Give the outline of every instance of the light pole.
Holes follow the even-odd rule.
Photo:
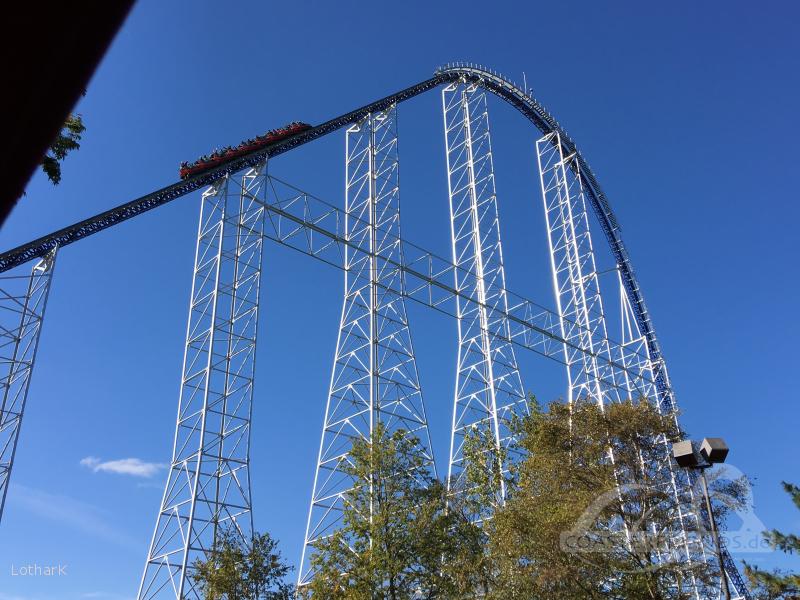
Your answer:
[[[729,451],[728,447],[722,438],[704,438],[698,452],[693,442],[689,440],[674,443],[672,447],[673,451],[673,457],[679,466],[700,471],[703,485],[703,492],[711,526],[712,537],[714,542],[720,569],[722,590],[726,600],[731,600],[731,596],[726,573],[724,567],[720,541],[709,493],[705,470],[717,463],[723,463]]]

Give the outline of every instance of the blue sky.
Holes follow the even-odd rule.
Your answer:
[[[88,126],[81,150],[66,160],[61,186],[54,187],[38,174],[0,234],[3,250],[175,181],[179,162],[294,120],[317,123],[430,76],[437,65],[454,60],[476,61],[529,84],[575,139],[595,171],[617,213],[668,362],[686,430],[696,437],[723,435],[732,447],[729,462],[754,479],[755,514],[767,527],[800,530],[800,516],[779,487],[782,479],[800,482],[797,460],[796,339],[800,336],[796,184],[800,40],[795,33],[800,11],[793,3],[712,2],[698,3],[471,3],[268,3],[154,2],[139,2],[95,75],[78,108]],[[174,429],[199,196],[192,195],[65,249],[59,259],[4,520],[0,527],[0,599],[133,598],[160,500]],[[341,306],[342,273],[297,253],[271,244],[266,248],[254,426],[253,471],[256,525],[277,537],[288,560],[298,562]],[[508,287],[553,307],[533,144],[537,133],[509,108],[494,101],[490,107]],[[399,114],[404,237],[448,256],[448,215],[439,92],[401,106]],[[437,460],[446,467],[455,359],[455,322],[414,305],[409,309]],[[341,133],[273,161],[271,172],[334,203],[342,203],[344,139]],[[520,352],[525,386],[546,401],[564,394],[560,365]],[[11,567],[29,564],[67,564],[67,575],[52,578],[11,576]],[[768,566],[798,567],[797,561],[766,554],[736,556]]]

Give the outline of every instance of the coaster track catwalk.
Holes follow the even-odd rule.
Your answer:
[[[1,325],[9,341],[2,357],[4,394],[0,426],[0,518],[12,467],[56,252],[65,246],[203,188],[196,258],[173,459],[138,598],[198,598],[191,575],[192,562],[209,549],[222,525],[246,539],[252,530],[249,461],[249,443],[263,238],[273,239],[345,270],[345,299],[299,579],[302,586],[313,578],[306,553],[337,526],[343,499],[350,485],[341,470],[353,438],[368,438],[376,422],[416,433],[430,468],[434,468],[405,304],[406,298],[454,315],[459,323],[459,357],[455,396],[449,473],[458,481],[464,432],[483,426],[499,448],[508,444],[507,418],[527,410],[514,348],[526,348],[566,364],[568,397],[589,396],[601,404],[639,394],[672,415],[676,407],[664,359],[616,218],[595,176],[569,135],[532,95],[496,72],[472,64],[454,64],[438,69],[433,77],[348,113],[1,254],[0,274],[39,258],[24,292],[4,295],[15,308]],[[487,91],[514,107],[542,133],[535,145],[546,218],[557,314],[509,292],[505,283],[486,100]],[[400,238],[398,161],[395,113],[400,103],[442,86],[453,252],[451,263]],[[267,174],[272,158],[345,127],[347,132],[345,213]],[[624,327],[619,344],[608,337],[588,218],[589,209],[600,226],[616,264]],[[680,513],[668,553],[672,560],[691,560],[705,552],[696,532],[708,515],[690,509]],[[672,494],[691,507],[693,478],[673,467],[665,446],[664,466]],[[739,599],[750,597],[731,557],[725,550],[725,571]],[[502,504],[506,492],[500,488],[496,500]]]

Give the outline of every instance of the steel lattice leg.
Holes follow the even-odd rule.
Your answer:
[[[621,320],[623,331],[622,345],[613,345],[609,343],[580,169],[574,155],[564,156],[559,135],[553,132],[538,140],[536,145],[550,252],[553,281],[562,334],[568,381],[568,401],[589,397],[601,405],[630,398],[636,400],[643,398],[657,406],[662,406],[646,341],[639,331],[626,292],[621,288]],[[670,542],[660,555],[660,559],[677,561],[706,560],[702,542],[697,535],[697,515],[690,482],[685,472],[678,472],[672,465],[668,442],[663,438],[663,464],[657,467],[663,475],[664,491],[675,497],[680,510]],[[699,599],[698,582],[693,579],[688,586]]]
[[[0,357],[2,403],[0,407],[0,522],[2,517],[32,373],[56,258],[56,249],[52,251],[34,266],[30,275],[11,276],[3,277],[0,281]]]
[[[508,310],[486,98],[484,89],[471,84],[451,84],[442,91],[450,206],[452,247],[456,289],[467,297],[457,296],[459,346],[448,483],[452,493],[460,493],[465,489],[463,447],[466,434],[477,428],[494,440],[498,450],[508,448],[513,440],[507,424],[514,414],[527,414],[527,403],[515,356],[507,316]],[[504,482],[497,491],[498,502],[503,503],[505,496]]]
[[[400,235],[400,219],[396,111],[392,106],[385,112],[373,114],[347,131],[346,156],[346,208],[345,237],[369,252],[352,251],[349,245],[345,247],[345,295],[316,473],[298,582],[299,587],[307,584],[315,577],[308,564],[316,542],[330,535],[340,527],[345,492],[352,488],[352,480],[341,471],[354,439],[369,440],[376,423],[383,423],[390,432],[402,429],[419,438],[424,461],[435,472],[425,411],[403,294],[405,282],[399,265],[403,263]]]
[[[579,173],[573,172],[575,156],[563,156],[558,134],[552,133],[536,142],[554,286],[562,337],[574,345],[564,345],[568,382],[568,402],[580,398],[590,398],[601,404],[620,399],[616,380],[617,374],[608,362],[598,361],[598,356],[610,358],[610,350],[584,195]]]
[[[640,394],[670,413],[674,404],[671,391],[669,404],[661,402],[663,395],[656,384],[660,379],[653,374],[657,370],[661,373],[661,381],[669,387],[669,379],[664,361],[660,359],[658,368],[651,359],[646,337],[642,333],[638,325],[624,285],[618,269],[618,280],[621,332],[618,361],[624,365],[625,387],[631,397]],[[698,556],[705,560],[714,560],[713,556],[705,551],[701,532],[709,529],[710,525],[703,522],[702,507],[700,500],[695,493],[695,482],[688,471],[673,468],[668,440],[664,439],[665,453],[664,470],[669,473],[672,494],[681,493],[678,519],[681,525],[673,538],[673,546],[681,549],[673,559],[682,560],[687,556]],[[733,598],[739,600],[746,598],[747,591],[743,580],[731,556],[723,546],[723,559]],[[629,377],[642,374],[643,378],[637,386]]]
[[[249,449],[264,222],[263,200],[266,165],[262,164],[243,175],[240,181],[225,179],[204,193],[202,200],[180,396],[172,463],[137,598],[200,598],[192,577],[193,563],[212,547],[220,527],[230,528],[249,542],[252,532]]]

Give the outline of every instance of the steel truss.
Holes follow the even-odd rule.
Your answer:
[[[269,177],[268,201],[265,205],[268,215],[265,236],[333,266],[342,267],[344,255],[377,258],[378,264],[387,263],[382,269],[397,268],[403,273],[403,289],[396,284],[387,286],[386,291],[405,297],[457,318],[457,300],[481,306],[476,298],[454,288],[450,282],[456,279],[455,271],[465,271],[458,279],[476,279],[475,273],[464,268],[458,269],[446,260],[410,243],[402,241],[404,262],[387,259],[370,250],[369,240],[348,238],[344,231],[357,225],[345,225],[347,221],[358,219],[274,177]],[[510,338],[502,332],[491,332],[490,338],[496,341],[509,342],[565,364],[564,345],[589,355],[589,350],[559,336],[559,316],[506,290],[506,295],[514,300],[508,312],[484,304],[490,319],[506,318],[510,326]],[[628,325],[622,344],[609,340],[608,345],[613,359],[599,355],[600,362],[614,369],[616,386],[611,388],[615,398],[655,398],[657,389],[647,353],[645,336],[640,333],[635,322],[630,322],[630,304],[625,304],[622,310],[628,312]],[[677,545],[684,544],[682,527],[675,530]],[[699,540],[691,539],[692,548],[702,551]],[[691,488],[682,487],[687,493],[691,495]],[[692,506],[690,497],[686,502],[687,507]],[[669,482],[670,490],[678,485]],[[673,474],[680,479],[682,472]]]
[[[345,295],[323,429],[298,583],[302,587],[313,579],[314,573],[309,564],[316,543],[332,534],[340,526],[345,495],[353,486],[352,478],[342,470],[349,461],[349,452],[354,440],[370,440],[376,424],[381,423],[391,432],[403,430],[419,439],[423,463],[435,473],[427,422],[405,304],[404,262],[400,234],[400,208],[396,116],[396,108],[392,106],[387,110],[372,114],[346,131],[346,209],[344,217],[344,237],[348,242],[344,249]],[[353,251],[351,244],[368,250],[364,252]]]
[[[486,96],[485,90],[473,83],[454,83],[443,88],[442,95],[448,179],[454,285],[460,294],[456,297],[459,345],[451,440],[448,486],[453,494],[466,494],[464,441],[471,432],[477,432],[494,441],[498,457],[506,456],[499,469],[507,471],[513,439],[509,426],[512,416],[527,414],[527,402],[514,351],[508,317],[508,298],[506,290]],[[496,492],[498,504],[505,500],[505,481],[501,477]]]
[[[572,171],[574,155],[563,157],[558,133],[544,136],[536,144],[555,296],[562,336],[589,352],[577,352],[574,347],[564,347],[567,370],[567,401],[571,402],[579,397],[592,399],[602,406],[608,401],[619,400],[615,370],[606,362],[600,362],[599,357],[610,357],[610,351],[603,307],[580,174]]]
[[[668,384],[665,363],[651,360],[646,337],[640,330],[620,273],[617,267],[621,312],[620,319],[621,327],[620,362],[625,368],[620,370],[613,361],[597,361],[600,356],[612,356],[596,265],[580,165],[574,152],[565,156],[559,134],[554,132],[539,139],[536,146],[555,294],[563,337],[590,352],[577,352],[574,347],[564,346],[565,363],[567,367],[568,399],[591,398],[602,406],[609,402],[644,399],[674,417],[673,403],[665,404],[658,385],[659,377]],[[702,512],[695,496],[692,479],[687,471],[674,467],[668,440],[662,436],[663,456],[661,464],[642,466],[657,473],[665,492],[676,498],[679,509],[668,543],[661,553],[660,560],[681,562],[710,560],[703,543],[704,526]],[[687,585],[697,599],[707,594],[693,578]],[[631,386],[630,375],[639,373],[645,385]]]
[[[450,261],[408,241],[402,240],[404,263],[371,252],[367,241],[347,238],[345,232],[346,212],[273,176],[268,177],[268,199],[264,206],[267,212],[265,237],[338,268],[343,268],[345,251],[352,254],[375,255],[379,264],[384,263],[403,272],[403,289],[396,284],[387,285],[387,290],[456,318],[456,299],[477,304],[477,299],[455,288],[456,270],[468,271],[457,276],[467,279],[476,275],[463,268],[459,269]],[[494,331],[490,335],[564,364],[563,345],[576,346],[560,336],[558,314],[506,289],[509,306],[506,313],[500,307],[484,306],[491,318],[503,318],[508,319],[510,334]],[[641,393],[644,386],[653,384],[645,370],[638,367],[648,357],[628,350],[629,367],[622,363],[622,346],[617,342],[609,341],[615,368],[627,371],[633,387]],[[600,357],[600,361],[608,361],[608,357]]]
[[[138,594],[140,600],[155,598],[201,598],[192,576],[194,561],[211,549],[223,529],[231,531],[249,543],[252,533],[249,451],[264,223],[263,197],[266,167],[265,162],[243,174],[239,181],[226,177],[202,194],[197,244],[178,412],[171,466]]]
[[[54,268],[57,250],[57,246],[36,263],[29,275],[9,275],[0,279],[0,360],[0,392],[2,396],[0,407],[0,522],[2,517],[23,417]]]

